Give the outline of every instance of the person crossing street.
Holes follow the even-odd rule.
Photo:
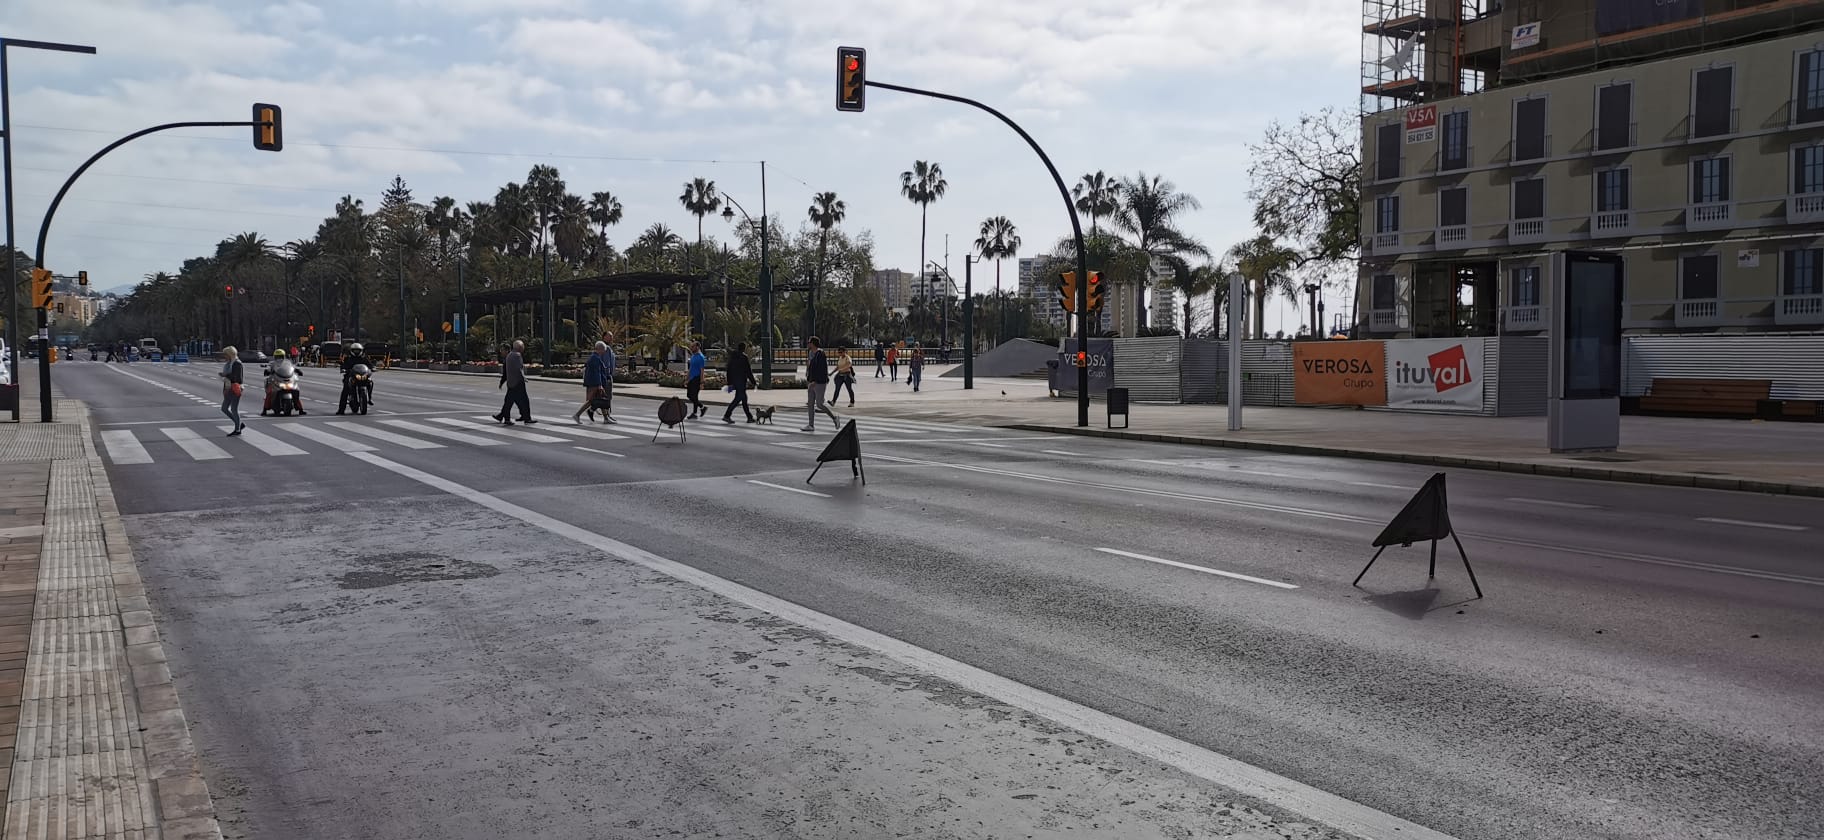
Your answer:
[[[692,406],[691,419],[707,414],[707,408],[700,399],[704,373],[707,361],[699,342],[693,341],[690,346],[691,353],[687,360],[688,372],[686,387],[688,399]]]
[[[725,373],[728,388],[734,395],[725,412],[723,422],[733,424],[732,413],[736,406],[741,407],[748,423],[755,423],[753,411],[749,408],[747,394],[749,388],[758,384],[753,374],[750,360],[746,354],[746,342],[739,342],[728,355]]]
[[[499,387],[505,386],[506,390],[501,411],[493,417],[504,425],[512,426],[511,411],[517,407],[521,423],[529,425],[538,422],[531,417],[529,396],[523,361],[524,341],[515,340],[503,363]]]
[[[807,396],[807,425],[800,431],[815,432],[815,417],[820,411],[829,417],[833,423],[839,419],[825,403],[825,392],[830,380],[829,363],[817,337],[811,336],[807,342],[806,392]]]

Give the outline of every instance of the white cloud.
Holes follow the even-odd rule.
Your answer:
[[[598,20],[535,19],[519,21],[505,42],[505,48],[521,56],[537,62],[593,71],[611,70],[641,75],[670,77],[680,75],[685,68],[676,58],[653,44],[665,40],[663,33],[639,29],[621,22],[605,18]]]
[[[319,7],[299,0],[270,6],[260,13],[276,28],[280,30],[309,28],[324,22],[324,13]]]

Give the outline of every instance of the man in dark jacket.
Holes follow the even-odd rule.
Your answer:
[[[597,341],[593,353],[585,363],[583,374],[583,382],[586,392],[585,401],[573,415],[573,422],[580,425],[582,412],[588,411],[593,419],[595,411],[594,404],[597,398],[606,392],[606,387],[611,376],[608,360],[609,346],[603,341]]]
[[[755,419],[748,403],[747,390],[757,384],[752,371],[751,363],[745,352],[746,344],[742,341],[729,353],[725,370],[727,385],[735,396],[726,409],[723,422],[733,424],[732,413],[737,405],[741,407],[748,423],[754,423]]]
[[[825,403],[827,385],[830,380],[828,361],[817,337],[813,336],[807,340],[807,365],[806,382],[808,423],[801,431],[814,432],[815,417],[820,410],[836,423],[838,418]]]
[[[340,361],[340,367],[343,377],[343,385],[336,414],[343,415],[352,402],[354,384],[352,377],[353,369],[358,365],[366,365],[371,373],[373,365],[361,344],[356,342],[349,344]],[[371,392],[367,397],[371,406]]]
[[[530,417],[530,406],[523,360],[524,341],[515,340],[503,363],[501,379],[498,387],[506,387],[502,410],[494,417],[505,425],[512,426],[511,410],[517,406],[521,422],[529,425],[537,422]]]

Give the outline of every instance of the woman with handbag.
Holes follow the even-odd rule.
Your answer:
[[[222,413],[230,419],[234,425],[228,436],[239,436],[244,428],[239,411],[239,404],[243,390],[243,366],[238,357],[237,349],[228,345],[220,352],[226,360],[220,375],[223,380],[223,401],[221,407]]]
[[[854,407],[855,395],[854,387],[855,377],[852,359],[846,347],[839,349],[836,362],[835,387],[830,399],[833,403],[839,398],[846,385],[849,396],[849,407]]]

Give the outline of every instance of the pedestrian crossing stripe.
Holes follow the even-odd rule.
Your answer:
[[[275,424],[276,428],[331,446],[342,452],[375,452],[377,448],[362,442],[351,440],[327,433],[311,426],[298,423]]]
[[[209,441],[203,439],[193,430],[186,427],[169,427],[161,430],[164,435],[182,448],[195,460],[214,460],[231,458],[232,455]]]
[[[505,441],[500,441],[463,432],[440,428],[407,420],[387,419],[378,422],[420,434],[477,446],[498,446],[507,445]]]
[[[443,448],[443,444],[418,439],[348,421],[331,421],[328,425],[343,430],[413,449],[426,449]]]
[[[467,431],[479,431],[525,441],[541,443],[564,443],[567,439],[522,430],[519,428],[497,427],[455,418],[430,418],[431,422],[461,428]]]
[[[240,436],[242,440],[270,456],[297,456],[310,454],[307,451],[280,440],[251,429],[243,428]],[[233,432],[233,426],[223,426],[219,428],[225,432]]]
[[[111,461],[116,464],[145,464],[152,463],[152,458],[145,448],[129,430],[108,430],[101,433],[102,440]]]
[[[602,430],[564,426],[556,423],[548,424],[540,424],[543,432],[560,434],[597,439],[628,439],[635,436]],[[484,424],[484,428],[506,436],[523,438],[533,433],[508,430],[504,428],[494,428],[491,423],[492,417],[479,416],[474,418],[475,422]],[[562,438],[551,438],[552,441],[563,442]],[[448,419],[434,422],[448,422]],[[537,437],[546,437],[542,433]]]

